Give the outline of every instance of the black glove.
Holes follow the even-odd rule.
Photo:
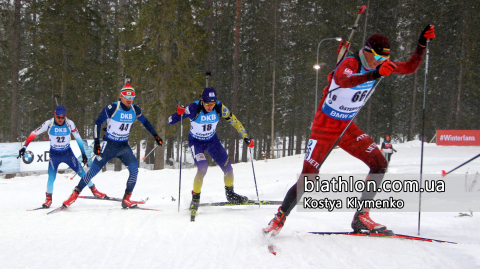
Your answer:
[[[163,144],[163,140],[156,134],[153,135],[153,136],[156,142],[159,146],[162,146]]]
[[[397,152],[397,150],[393,149],[394,152]]]
[[[101,148],[99,139],[95,139],[94,146],[94,154],[97,155],[101,155]]]
[[[427,39],[433,39],[435,38],[434,25],[428,24],[422,32],[418,41],[418,44],[424,47],[426,46]]]
[[[244,138],[245,145],[250,148],[253,148],[254,146],[254,141],[252,139],[248,138]]]
[[[88,159],[86,154],[82,154],[82,162],[85,166],[88,162]]]
[[[26,151],[26,147],[22,147],[19,151],[19,156],[23,156],[22,157],[24,156]]]

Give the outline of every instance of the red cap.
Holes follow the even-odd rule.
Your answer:
[[[126,84],[121,90],[120,95],[123,96],[135,96],[135,89],[129,84],[131,83],[126,83]]]
[[[387,56],[391,55],[390,54],[390,43],[387,37],[383,35],[379,34],[375,34],[368,39],[365,45],[364,49],[368,51],[374,50],[377,54]]]

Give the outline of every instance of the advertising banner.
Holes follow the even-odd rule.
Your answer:
[[[50,141],[42,141],[40,142],[31,142],[27,148],[26,153],[22,158],[17,158],[21,147],[21,143],[0,143],[0,173],[11,173],[37,171],[47,171],[50,158]],[[83,140],[84,145],[87,157],[91,157],[93,153],[93,140]],[[74,154],[81,163],[82,157],[81,152],[76,142],[72,142],[70,146]],[[61,163],[58,168],[60,170],[68,169],[68,165]]]
[[[480,146],[480,130],[437,130],[437,145],[448,146]]]
[[[17,159],[18,154],[21,147],[21,143],[19,142],[17,143],[0,143],[0,173],[13,173],[20,172],[20,159]]]

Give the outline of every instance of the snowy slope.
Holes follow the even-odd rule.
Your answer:
[[[40,206],[44,200],[47,175],[0,180],[0,195],[4,204],[0,218],[0,268],[370,268],[480,268],[480,218],[475,211],[473,217],[456,217],[459,212],[432,213],[424,212],[421,216],[421,236],[458,242],[458,245],[410,241],[386,238],[364,238],[344,236],[324,236],[307,234],[311,231],[350,231],[352,212],[314,213],[301,213],[293,210],[276,241],[278,256],[270,254],[261,232],[277,210],[277,206],[249,206],[200,208],[196,222],[191,223],[188,208],[196,168],[182,170],[181,207],[177,213],[177,201],[171,201],[178,198],[178,169],[152,171],[141,169],[133,197],[137,200],[150,197],[145,207],[160,209],[163,211],[122,210],[117,202],[78,199],[68,211],[46,216],[47,209],[30,212],[25,210]],[[303,154],[279,159],[254,162],[260,199],[283,200],[285,193],[294,183],[303,163]],[[441,170],[449,170],[479,153],[480,147],[438,147],[432,143],[425,146],[424,173],[440,175]],[[393,145],[399,152],[392,156],[389,173],[419,174],[420,142]],[[374,213],[372,218],[401,234],[417,235],[418,213]],[[369,170],[364,164],[337,148],[324,164],[321,173],[365,173]],[[100,173],[93,179],[98,189],[114,197],[122,197],[129,172],[125,171]],[[217,167],[209,167],[202,191],[202,202],[225,201],[222,171]],[[256,200],[251,163],[234,164],[235,191]],[[78,180],[69,181],[68,176],[58,174],[55,184],[52,208],[58,207],[68,197]],[[480,158],[456,171],[460,174],[479,171]],[[81,194],[91,195],[87,187]]]

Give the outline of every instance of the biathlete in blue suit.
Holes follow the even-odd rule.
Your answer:
[[[49,155],[50,157],[48,169],[48,180],[47,185],[46,200],[42,207],[47,208],[51,207],[52,201],[53,185],[55,180],[58,167],[62,162],[66,164],[81,176],[86,175],[80,163],[72,152],[70,145],[70,133],[74,136],[81,151],[82,155],[82,161],[85,165],[88,161],[84,148],[83,141],[73,121],[66,118],[66,108],[63,106],[57,106],[53,118],[46,121],[39,127],[31,133],[25,142],[24,146],[20,149],[19,154],[20,156],[24,156],[29,143],[42,133],[47,132],[50,140],[50,148]],[[97,190],[93,182],[89,182],[88,186],[89,186],[93,194],[98,197],[102,198],[106,195]]]
[[[91,168],[85,176],[84,175],[70,197],[63,203],[64,207],[69,206],[75,202],[79,194],[83,189],[108,161],[114,158],[119,158],[129,171],[129,177],[126,186],[126,188],[122,203],[123,208],[127,208],[138,206],[134,203],[130,199],[137,180],[138,170],[138,163],[128,143],[129,134],[135,119],[139,120],[144,126],[154,137],[157,144],[161,146],[163,142],[154,129],[152,125],[142,113],[140,108],[133,104],[135,96],[135,90],[128,82],[122,89],[120,93],[120,101],[112,103],[103,109],[100,114],[95,123],[94,134],[94,152],[97,156]],[[104,121],[107,121],[107,130],[104,139],[107,143],[103,151],[101,150],[99,136],[101,130],[101,126]]]
[[[172,125],[176,123],[185,118],[189,118],[191,126],[188,138],[190,148],[198,170],[194,180],[190,210],[195,214],[198,209],[200,198],[200,194],[203,183],[203,179],[208,169],[208,165],[203,151],[207,151],[210,155],[220,167],[224,173],[224,179],[226,195],[227,199],[230,203],[241,204],[248,201],[247,197],[236,194],[233,187],[234,179],[232,166],[227,153],[221,143],[216,134],[216,127],[221,117],[228,121],[238,132],[242,137],[248,147],[254,147],[254,141],[249,138],[243,126],[229,110],[227,107],[217,100],[217,94],[214,88],[205,88],[201,95],[201,100],[195,101],[187,107],[179,106],[176,113],[172,114],[168,119],[168,123]]]

